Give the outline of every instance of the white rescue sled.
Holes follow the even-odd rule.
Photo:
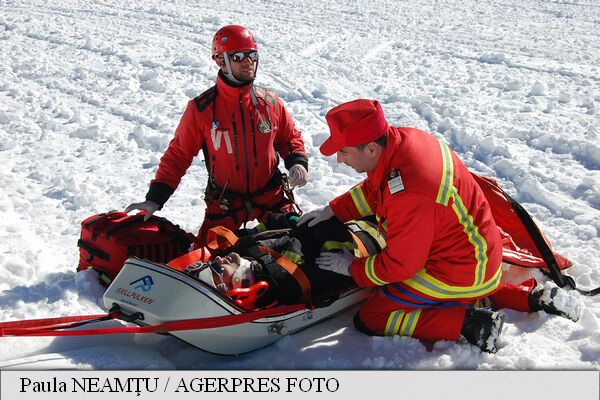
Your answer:
[[[127,259],[122,269],[105,292],[103,299],[106,307],[110,309],[116,305],[122,313],[132,315],[139,313],[137,318],[131,321],[141,326],[155,325],[174,321],[239,315],[247,312],[228,297],[209,286],[183,273],[164,265],[133,257]],[[233,355],[249,352],[274,343],[285,335],[297,332],[342,312],[367,298],[370,291],[363,288],[351,287],[341,292],[331,304],[313,309],[305,309],[281,315],[260,318],[250,322],[215,328],[173,331],[170,334],[204,351],[224,355]],[[277,311],[277,306],[271,310]]]

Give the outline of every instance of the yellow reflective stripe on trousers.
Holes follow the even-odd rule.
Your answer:
[[[417,310],[410,312],[406,312],[400,310],[390,313],[386,326],[384,334],[386,336],[392,336],[396,335],[412,337],[420,316],[422,310]]]
[[[381,286],[385,285],[389,283],[379,278],[375,273],[375,268],[374,264],[375,258],[378,255],[374,255],[366,258],[365,263],[365,273],[368,279],[369,279],[374,283],[377,285]]]
[[[359,213],[362,217],[366,216],[373,215],[373,212],[370,207],[368,203],[360,186],[354,186],[349,192]]]
[[[489,280],[478,285],[468,286],[455,286],[449,285],[431,276],[423,269],[410,279],[401,282],[402,283],[420,292],[435,298],[442,299],[450,299],[471,298],[484,296],[495,290],[499,285],[503,270],[499,267],[494,276]]]

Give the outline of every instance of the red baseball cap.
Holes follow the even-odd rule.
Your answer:
[[[332,109],[326,114],[326,118],[330,131],[330,136],[320,147],[321,153],[327,156],[333,155],[343,147],[350,146],[355,146],[371,142],[384,135],[388,129],[388,124],[378,100],[358,99],[340,105]]]

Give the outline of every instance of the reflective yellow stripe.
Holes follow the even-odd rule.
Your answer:
[[[470,289],[476,291],[479,286],[486,286],[484,282],[488,260],[487,253],[487,242],[479,232],[478,228],[475,224],[456,188],[453,183],[454,175],[454,167],[451,152],[447,145],[438,140],[442,155],[442,176],[436,202],[445,206],[449,205],[451,199],[453,200],[452,207],[468,238],[469,242],[473,245],[476,263],[475,273],[473,279],[473,285]]]
[[[405,317],[399,332],[398,333],[399,335],[404,336],[412,337],[422,310],[418,309],[420,310],[413,311],[409,313],[406,313]]]
[[[361,217],[372,215],[374,215],[368,203],[360,186],[354,186],[349,192],[359,213]]]
[[[384,336],[392,336],[396,335],[412,337],[422,311],[423,310],[417,310],[410,312],[406,312],[399,310],[391,313],[387,321],[384,333]]]
[[[349,249],[349,250],[353,250],[354,248],[353,244],[350,242],[330,241],[326,241],[323,245],[321,249],[323,251],[329,251],[334,249],[338,249],[339,250],[345,247]]]
[[[384,336],[392,336],[396,335],[399,329],[401,323],[404,316],[405,312],[401,311],[395,311],[390,314],[384,332]]]
[[[426,294],[435,298],[444,299],[470,298],[481,297],[491,293],[499,285],[503,269],[499,268],[494,276],[489,280],[478,285],[468,286],[452,286],[438,280],[430,275],[423,269],[417,273],[414,277],[401,282],[422,293]]]
[[[474,224],[473,217],[469,214],[461,198],[458,194],[455,195],[452,207],[458,217],[459,221],[464,228],[464,231],[467,235],[470,243],[473,245],[477,264],[476,267],[473,285],[476,286],[482,284],[485,278],[486,268],[488,262],[487,249],[487,242],[481,235],[478,230],[478,227]]]
[[[442,174],[441,181],[438,193],[436,200],[437,203],[447,206],[455,191],[455,188],[453,184],[454,170],[452,158],[450,150],[444,143],[438,140],[441,149],[442,157]]]
[[[386,245],[385,237],[382,233],[378,232],[377,226],[374,226],[366,221],[362,220],[355,220],[354,223],[360,228],[371,236],[377,243],[381,249],[385,249]]]
[[[370,279],[374,284],[382,286],[390,283],[383,280],[376,276],[374,262],[377,255],[373,255],[366,258],[365,265],[365,273],[368,279]]]
[[[354,251],[355,249],[352,243],[350,242],[330,241],[326,241],[323,245],[320,251],[340,250],[345,247],[346,248],[351,251]]]
[[[305,262],[300,255],[294,252],[288,251],[282,251],[284,252],[280,253],[295,263],[299,265],[304,264]]]

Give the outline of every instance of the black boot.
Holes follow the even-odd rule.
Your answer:
[[[575,292],[571,292],[556,286],[534,290],[530,293],[528,301],[529,303],[530,311],[544,311],[549,314],[561,316],[569,319],[575,322],[578,321],[582,311],[582,306]]]
[[[470,343],[479,347],[483,352],[495,353],[497,350],[496,345],[496,341],[501,332],[504,321],[504,314],[500,312],[479,308],[468,308],[466,312],[463,324],[461,331],[461,335]]]
[[[366,326],[362,321],[360,318],[358,311],[355,315],[353,320],[355,328],[359,331],[369,336],[378,336],[368,328]]]

